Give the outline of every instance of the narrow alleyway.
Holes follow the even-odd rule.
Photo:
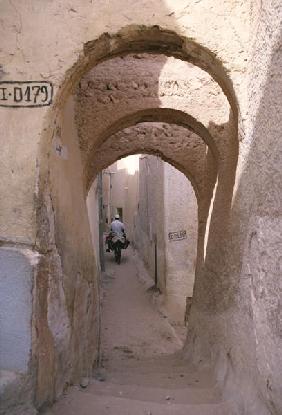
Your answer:
[[[160,355],[171,354],[176,352],[182,347],[182,343],[166,319],[157,312],[151,299],[150,291],[146,292],[147,288],[153,285],[148,276],[146,280],[144,275],[138,275],[142,269],[137,266],[142,264],[135,252],[130,248],[122,251],[122,261],[120,267],[115,263],[113,253],[106,254],[106,273],[104,274],[102,283],[103,287],[102,332],[102,345],[103,363],[107,369],[113,370],[122,364],[143,359],[150,358]]]
[[[159,312],[152,298],[152,291],[148,289],[149,283],[145,276],[140,274],[140,260],[131,248],[123,253],[121,265],[116,265],[112,254],[106,254],[106,270],[102,278],[102,312],[101,363],[88,385],[88,380],[80,385],[70,388],[54,407],[47,411],[46,415],[164,415],[169,414],[182,415],[230,415],[231,411],[229,406],[221,401],[211,376],[207,370],[195,371],[188,363],[184,366],[179,356],[182,346],[182,341],[168,321],[165,315]]]

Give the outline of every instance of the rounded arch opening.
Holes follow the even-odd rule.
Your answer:
[[[111,138],[114,135],[118,132],[132,126],[142,123],[158,122],[161,123],[174,124],[186,128],[194,133],[201,138],[211,151],[211,155],[217,164],[219,157],[218,151],[210,134],[206,127],[204,126],[188,114],[178,110],[167,108],[152,108],[150,109],[142,110],[125,117],[112,125],[110,128],[105,131],[103,135],[99,137],[98,141],[89,152],[89,157],[86,163],[85,169],[86,181],[86,189],[88,189],[92,179],[88,172],[93,171],[93,160],[95,157],[95,152],[99,151],[99,148]],[[171,157],[169,163],[175,163]],[[183,170],[182,166],[178,165],[179,170]],[[192,182],[195,183],[195,181],[191,175]],[[161,149],[157,150],[162,154],[161,153]],[[148,151],[147,147],[146,151]],[[195,190],[197,192],[196,187]]]
[[[106,271],[111,272],[114,262],[112,253],[104,253],[105,235],[102,242],[98,243],[97,239],[98,225],[101,233],[101,221],[103,225],[102,232],[109,232],[114,217],[117,212],[125,224],[126,231],[150,277],[151,281],[161,293],[170,321],[184,329],[184,320],[187,321],[192,300],[197,252],[198,216],[198,205],[197,198],[190,180],[187,176],[170,163],[158,153],[149,153],[144,148],[139,156],[139,163],[133,174],[129,173],[126,166],[127,155],[123,154],[119,159],[102,170],[92,184],[89,190],[87,198],[88,212],[93,244],[96,254],[106,265]],[[125,259],[121,262],[125,264],[130,260],[125,250]],[[100,250],[104,251],[102,256]]]
[[[88,192],[95,177],[100,171],[116,161],[131,154],[137,154],[139,153],[160,156],[162,160],[169,163],[186,176],[191,183],[196,196],[198,209],[198,238],[197,247],[198,251],[196,265],[200,266],[204,258],[204,239],[206,237],[206,222],[208,217],[210,204],[218,172],[217,162],[205,140],[191,128],[188,122],[192,118],[181,112],[168,109],[156,109],[153,114],[148,111],[135,114],[133,120],[129,118],[115,125],[105,140],[101,140],[101,145],[92,154],[91,162],[88,167],[89,179],[86,192]],[[141,147],[136,134],[136,130],[131,132],[134,125],[136,129],[143,127],[146,131],[151,125],[166,124],[173,130],[181,125],[181,130],[185,130],[191,133],[193,137],[186,139],[190,146],[183,151],[180,143],[180,151],[178,147],[177,138],[174,143],[170,142],[165,149],[160,138],[156,140],[156,145],[152,146],[152,141],[148,135],[149,140],[143,141]],[[194,120],[197,126],[201,126],[197,130],[204,131],[211,141],[210,135],[206,128]],[[131,145],[130,147],[127,139],[123,144],[123,135],[127,128]],[[176,120],[172,117],[176,114],[181,122],[174,124]],[[118,127],[122,129],[119,132]]]
[[[154,156],[159,158],[163,161],[169,164],[180,172],[184,174],[191,183],[194,191],[197,198],[199,197],[199,191],[197,187],[197,184],[192,172],[188,170],[183,168],[183,166],[163,154],[162,151],[154,151],[143,146],[144,147],[136,148],[135,152],[129,151],[131,152],[126,152],[116,158],[116,157],[111,158],[111,161],[104,164],[98,170],[103,170],[115,163],[123,159],[133,155],[145,154],[150,156]],[[89,184],[87,191],[88,193],[93,182],[96,178],[100,171],[97,171]]]
[[[208,49],[188,38],[180,35],[175,32],[156,26],[133,25],[125,27],[115,34],[105,33],[97,39],[86,43],[78,60],[68,71],[55,97],[54,105],[47,116],[45,126],[43,130],[39,157],[41,170],[40,178],[41,190],[44,194],[49,167],[50,144],[60,126],[61,112],[71,91],[75,88],[82,76],[92,68],[102,62],[117,56],[122,56],[132,53],[162,54],[166,56],[171,56],[192,63],[210,74],[219,85],[228,99],[235,121],[237,121],[238,113],[238,105],[235,92],[227,71],[221,61]],[[218,158],[217,150],[208,131],[191,116],[187,124],[187,115],[177,111],[179,125],[187,126],[203,137],[208,143],[214,155]],[[137,120],[129,122],[151,121],[153,116],[151,112],[162,113],[158,120],[164,120],[166,111],[167,115],[172,110],[165,108],[159,108],[139,112]],[[114,132],[105,131],[105,137],[101,137],[101,141]],[[124,118],[124,125],[130,121]],[[122,128],[113,124],[113,128]],[[91,164],[91,157],[87,163]],[[88,187],[90,180],[86,180]]]
[[[87,42],[83,47],[83,51],[79,57],[78,61],[69,69],[64,80],[60,87],[60,91],[55,100],[56,106],[60,107],[72,89],[79,81],[85,73],[98,64],[104,61],[118,56],[122,56],[132,53],[145,53],[162,54],[168,56],[172,56],[191,63],[209,73],[212,77],[220,86],[227,98],[231,107],[235,120],[237,120],[239,109],[237,98],[230,78],[226,69],[221,61],[217,58],[216,54],[191,39],[156,25],[152,26],[136,25],[130,25],[121,29],[118,33],[114,34],[105,33],[97,39]]]
[[[69,95],[74,89],[83,75],[92,68],[102,62],[118,56],[124,56],[130,53],[138,53],[161,54],[174,57],[193,64],[208,72],[221,88],[228,99],[235,120],[237,120],[238,110],[236,95],[230,78],[221,61],[211,51],[191,40],[176,33],[157,26],[150,27],[134,25],[123,28],[117,33],[112,35],[105,33],[97,39],[86,43],[78,60],[66,74],[65,78],[60,86],[59,91],[55,97],[54,108],[52,113],[53,123],[44,129],[41,152],[41,182],[46,182],[45,177],[49,168],[49,161],[44,155],[49,154],[50,138],[55,135],[60,123],[61,111]],[[166,116],[171,116],[171,112],[177,113],[177,123],[191,129],[197,133],[206,141],[210,148],[213,156],[218,159],[218,151],[208,130],[194,118],[180,111],[167,108],[152,108],[136,113],[137,120],[130,120],[131,116],[125,117],[122,121],[124,125],[142,122],[151,121],[158,112],[157,119],[165,121]],[[123,126],[118,121],[100,137],[100,143]],[[87,172],[91,166],[91,155],[83,171]],[[86,187],[89,188],[90,179],[86,178]],[[91,152],[95,152],[95,146]]]
[[[169,31],[156,27],[133,26],[125,28],[115,35],[105,34],[95,41],[87,43],[76,64],[68,71],[55,97],[54,105],[46,115],[45,127],[42,133],[41,146],[39,157],[40,172],[39,187],[39,198],[42,202],[37,211],[38,231],[37,243],[41,251],[48,252],[48,259],[51,268],[56,261],[56,256],[60,256],[60,271],[66,290],[65,294],[70,308],[77,307],[77,299],[76,295],[78,286],[82,296],[86,298],[90,287],[92,291],[91,303],[92,313],[98,305],[98,290],[96,281],[97,273],[95,261],[93,255],[85,202],[85,169],[80,159],[81,155],[77,138],[66,123],[62,128],[64,114],[69,104],[68,99],[83,75],[91,68],[103,61],[119,56],[134,52],[160,53],[168,56],[172,56],[192,63],[208,72],[218,82],[229,101],[233,114],[234,119],[237,120],[238,107],[236,97],[226,70],[213,54],[193,41]],[[207,140],[213,157],[218,158],[216,149],[210,135],[197,120],[190,118],[189,124],[182,113],[178,112],[178,124],[189,128]],[[154,120],[166,121],[165,115],[171,115],[169,108],[153,109],[139,113],[135,121],[129,123],[134,124],[140,122],[150,122]],[[81,348],[81,354],[86,352],[89,361],[96,360],[98,347],[94,344],[88,347],[85,342]],[[84,324],[85,331],[97,341],[99,337],[97,333],[99,324],[90,320]],[[99,144],[117,129],[127,125],[129,119],[124,118],[123,124],[112,125],[113,129],[106,131]],[[61,132],[64,128],[68,139],[68,147],[65,152]],[[42,223],[50,223],[50,211],[53,221],[49,227],[54,233],[42,229]],[[199,221],[199,231],[204,228],[205,217]],[[80,330],[76,330],[73,342],[78,342]],[[75,110],[71,108],[71,121],[74,125]],[[154,118],[157,112],[161,113],[158,118]],[[80,359],[75,359],[78,367]],[[91,157],[89,157],[89,166],[90,170]],[[207,210],[205,205],[203,210]]]

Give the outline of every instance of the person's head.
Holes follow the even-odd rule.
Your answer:
[[[120,218],[119,214],[116,214],[115,216],[115,220],[119,220]]]

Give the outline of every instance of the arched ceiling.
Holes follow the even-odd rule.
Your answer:
[[[223,139],[229,126],[230,107],[226,97],[219,86],[209,74],[198,67],[174,58],[168,58],[163,55],[135,54],[108,60],[98,65],[82,78],[76,92],[76,123],[78,130],[79,142],[84,162],[89,163],[89,152],[99,144],[100,137],[105,137],[111,125],[135,112],[153,108],[171,108],[190,115],[205,126],[210,133],[220,153],[224,155],[226,144]]]
[[[97,173],[112,164],[118,159],[130,154],[143,153],[158,155],[164,160],[169,162],[185,174],[191,182],[198,197],[205,198],[210,198],[217,174],[217,170],[216,161],[210,152],[207,153],[207,146],[198,135],[186,128],[177,125],[157,122],[147,122],[126,128],[110,136],[99,148],[96,152],[89,167],[88,188]]]
[[[75,119],[82,158],[85,190],[87,190],[97,172],[121,157],[144,150],[152,154],[158,154],[185,173],[191,180],[197,194],[202,196],[206,200],[210,199],[216,176],[220,170],[227,177],[229,173],[232,180],[236,166],[238,145],[236,126],[233,119],[234,112],[222,88],[208,72],[193,64],[174,57],[168,57],[161,54],[136,53],[123,56],[113,57],[102,62],[83,75],[75,92]],[[176,133],[171,135],[176,139],[174,143],[170,142],[159,128],[153,134],[159,134],[154,141],[149,133],[144,133],[147,141],[140,145],[139,125],[132,129],[129,140],[125,139],[124,130],[144,122],[159,122],[172,125],[169,130],[185,127],[186,133],[182,134],[183,139]],[[112,157],[108,160],[106,155],[112,152]],[[191,142],[195,147],[188,148]]]

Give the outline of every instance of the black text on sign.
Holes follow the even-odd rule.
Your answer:
[[[177,241],[185,239],[187,239],[187,234],[186,230],[179,230],[181,231],[170,232],[168,233],[168,237],[169,241]]]
[[[5,107],[10,107],[14,108],[21,107],[28,107],[32,108],[39,107],[48,106],[52,103],[53,93],[53,86],[50,82],[44,81],[4,81],[0,83],[0,106]]]

